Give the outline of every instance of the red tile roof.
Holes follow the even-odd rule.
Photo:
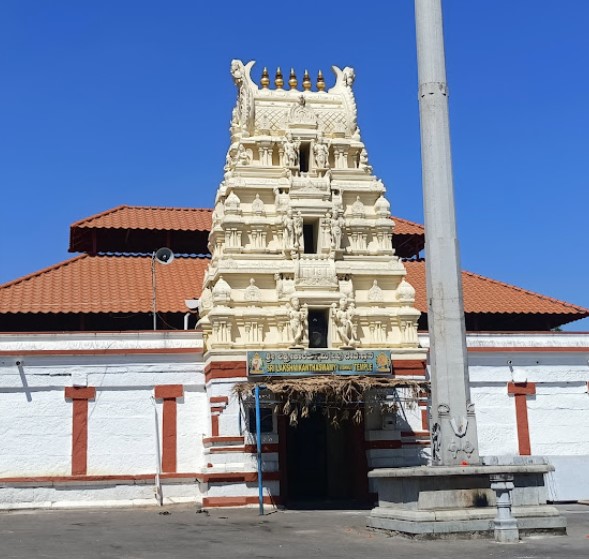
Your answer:
[[[212,209],[197,208],[158,207],[122,205],[83,219],[72,224],[71,228],[91,228],[142,229],[188,231],[210,231],[212,223]],[[424,226],[402,218],[393,217],[395,225],[394,230],[395,234],[412,235],[424,235]]]
[[[0,313],[151,313],[151,256],[96,256],[82,255],[0,286]],[[465,313],[483,313],[575,315],[575,319],[589,316],[589,310],[469,272],[463,272]],[[183,300],[199,296],[204,274],[209,262],[207,258],[177,258],[169,265],[157,265],[157,306],[159,312],[187,312]],[[427,312],[425,286],[425,261],[406,261],[407,280],[416,288],[416,307],[423,312]]]
[[[0,286],[0,313],[150,313],[152,308],[151,257],[94,256],[82,255]],[[198,296],[209,260],[205,258],[177,258],[168,265],[156,264],[157,306],[159,312],[187,312],[184,300]]]
[[[207,236],[212,224],[212,209],[134,206],[123,205],[86,218],[71,225],[69,252],[108,253],[150,253],[155,247],[168,246],[177,253],[204,254],[208,253]],[[405,219],[393,217],[394,223],[394,244],[397,255],[408,258],[417,256],[424,246],[424,231],[423,226]]]
[[[393,232],[397,235],[413,235],[424,236],[424,227],[420,224],[402,218],[396,217],[392,217],[394,223],[394,227]]]
[[[504,314],[562,314],[579,315],[578,319],[589,315],[589,309],[587,309],[511,285],[469,272],[463,271],[462,275],[465,313]],[[427,312],[426,291],[425,261],[419,260],[417,261],[405,261],[404,264],[407,271],[407,281],[416,289],[416,307],[423,312]]]
[[[199,208],[155,207],[122,205],[89,217],[72,224],[72,228],[134,229],[168,230],[185,231],[210,231],[212,219],[212,210]]]

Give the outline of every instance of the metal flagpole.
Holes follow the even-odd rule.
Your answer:
[[[261,429],[260,392],[260,387],[257,383],[254,390],[255,396],[256,433],[257,459],[258,481],[259,507],[259,515],[264,515],[263,492],[262,462],[262,452]]]

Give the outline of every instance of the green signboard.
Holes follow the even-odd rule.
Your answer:
[[[319,375],[383,375],[391,373],[391,350],[378,349],[374,350],[342,350],[320,349],[307,349],[309,350],[247,351],[248,377],[280,376],[285,377],[299,377]]]

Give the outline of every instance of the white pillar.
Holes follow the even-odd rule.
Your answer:
[[[428,325],[431,346],[430,353],[432,400],[432,419],[431,423],[433,463],[437,465],[457,465],[465,461],[472,465],[479,462],[476,420],[470,399],[465,332],[461,272],[455,215],[444,47],[441,0],[415,0],[421,137],[423,196],[424,200],[426,266],[428,301]]]

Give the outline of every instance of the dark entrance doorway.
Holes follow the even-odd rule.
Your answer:
[[[324,348],[328,347],[328,311],[324,309],[310,309],[308,318],[309,328],[309,348]]]
[[[367,466],[364,445],[364,425],[358,425],[351,421],[341,421],[339,428],[335,428],[319,408],[312,412],[308,418],[300,419],[297,426],[289,426],[287,417],[281,417],[280,440],[281,453],[280,464],[281,469],[286,467],[282,477],[281,492],[287,505],[292,508],[312,506],[316,507],[335,508],[351,506],[363,506],[368,504],[368,491]]]

